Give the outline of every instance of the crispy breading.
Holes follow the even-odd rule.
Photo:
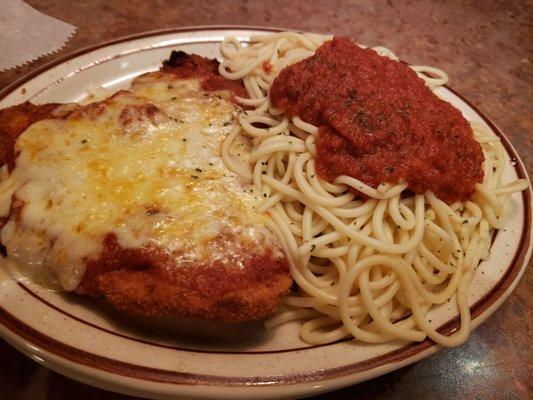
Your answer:
[[[61,105],[53,103],[42,105],[35,105],[29,102],[24,103],[0,110],[0,165],[8,164],[9,168],[12,169],[14,160],[14,144],[19,135],[31,125],[40,120],[52,117],[52,112]]]
[[[124,249],[119,246],[114,235],[110,234],[106,237],[104,249],[100,258],[87,263],[87,271],[78,291],[97,296],[102,295],[119,309],[127,312],[150,316],[178,315],[213,321],[235,322],[256,320],[267,316],[276,310],[282,298],[290,289],[292,281],[285,258],[275,254],[275,248],[259,254],[259,249],[248,248],[236,256],[243,260],[242,265],[225,266],[220,264],[204,265],[178,265],[167,255],[159,252],[155,249]]]

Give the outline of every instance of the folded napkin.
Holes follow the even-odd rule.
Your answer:
[[[0,71],[18,66],[36,59],[44,55],[55,52],[65,45],[69,38],[75,31],[77,27],[41,13],[20,0],[2,0],[0,7]]]

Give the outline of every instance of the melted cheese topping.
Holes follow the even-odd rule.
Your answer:
[[[177,80],[172,74],[157,72],[136,79],[130,91],[122,91],[101,103],[93,103],[78,110],[65,119],[49,119],[33,124],[16,141],[17,160],[15,170],[0,183],[0,214],[8,216],[12,197],[24,203],[19,218],[12,216],[1,232],[1,239],[11,257],[29,268],[33,275],[56,275],[63,289],[74,290],[83,278],[85,260],[100,255],[104,236],[114,232],[120,245],[125,248],[154,245],[175,256],[178,262],[235,262],[231,252],[241,244],[253,244],[257,249],[272,244],[273,236],[264,227],[264,218],[254,211],[255,199],[249,186],[225,167],[221,157],[221,146],[225,136],[238,127],[239,108],[229,101],[230,92],[203,92],[197,80]],[[216,239],[227,233],[237,239],[233,246],[214,245]]]

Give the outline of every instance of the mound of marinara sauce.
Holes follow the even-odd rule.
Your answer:
[[[285,111],[291,117],[298,116],[304,121],[319,126],[317,142],[316,166],[318,175],[331,182],[339,175],[347,175],[356,178],[373,187],[385,182],[396,183],[403,179],[415,193],[423,193],[429,190],[448,203],[467,200],[475,190],[475,184],[483,181],[482,163],[484,158],[480,145],[474,140],[471,128],[458,109],[437,97],[407,65],[379,55],[371,49],[363,49],[347,38],[336,37],[321,46],[313,56],[282,70],[271,86],[270,97],[274,106]]]

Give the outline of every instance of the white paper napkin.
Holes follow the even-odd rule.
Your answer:
[[[75,31],[77,27],[64,22],[39,12],[20,0],[0,0],[0,71],[18,66],[36,59],[44,55],[55,52],[65,45],[69,38]]]

